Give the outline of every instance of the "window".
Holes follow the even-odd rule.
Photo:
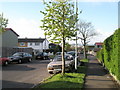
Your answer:
[[[22,42],[21,41],[20,46],[25,46],[25,44],[26,43]]]
[[[33,43],[28,44],[31,46],[32,44]]]
[[[35,45],[39,45],[38,41],[37,43],[36,41]]]

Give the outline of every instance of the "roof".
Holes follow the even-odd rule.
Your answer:
[[[103,45],[103,43],[101,42],[96,42],[95,45]]]
[[[20,38],[19,37],[18,42],[42,42],[46,39],[44,38]]]
[[[20,36],[11,28],[5,28],[6,31],[10,30],[11,31],[18,36]]]

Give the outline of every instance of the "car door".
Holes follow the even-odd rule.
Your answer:
[[[23,53],[23,58],[25,62],[27,59],[28,58],[26,53]]]

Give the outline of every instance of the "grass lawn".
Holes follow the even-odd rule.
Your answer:
[[[75,89],[79,88],[77,89],[82,89],[84,84],[84,80],[86,72],[87,67],[85,66],[79,66],[77,70],[77,72],[69,73],[65,73],[65,74],[63,77],[60,72],[60,74],[57,74],[50,78],[46,80],[39,85],[34,88],[33,90],[37,88],[37,89],[40,88],[38,89],[43,88],[77,88]],[[87,60],[82,60],[83,62],[87,62]]]

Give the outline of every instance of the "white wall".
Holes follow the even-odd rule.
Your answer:
[[[39,43],[39,45],[35,45],[35,42],[28,42],[28,47],[30,47],[34,49],[35,50],[39,50],[39,52],[43,52],[43,49],[49,49],[49,44],[48,40],[44,40],[43,43]],[[32,43],[32,45],[29,44]]]
[[[49,49],[49,42],[46,38],[43,43],[43,49]]]
[[[35,43],[33,41],[31,46],[29,42],[28,43],[28,47],[30,47],[36,50],[40,50],[38,51],[43,52],[43,44],[41,43],[38,44],[40,45],[35,45]]]

